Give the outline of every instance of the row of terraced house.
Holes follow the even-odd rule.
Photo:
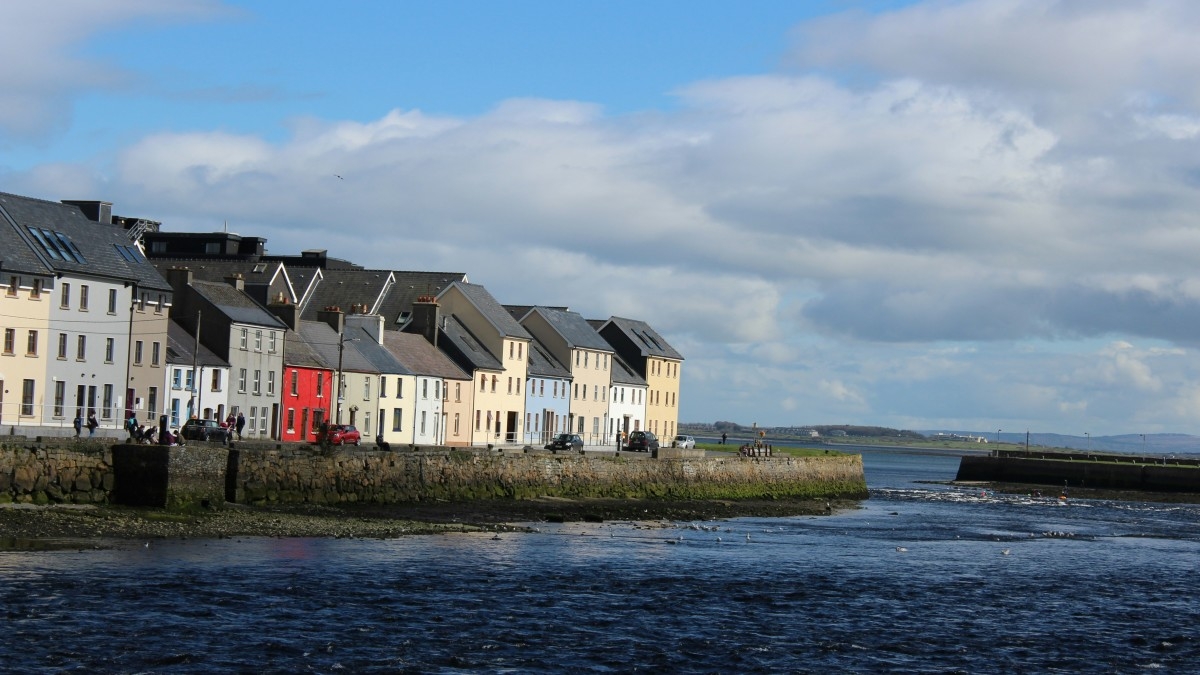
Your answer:
[[[590,445],[615,444],[619,433],[645,429],[668,438],[676,434],[682,356],[645,321],[619,317],[587,319],[563,306],[504,305],[463,273],[371,270],[315,249],[295,255],[268,255],[264,239],[225,232],[169,233],[155,220],[113,215],[111,203],[96,201],[49,201],[0,192],[0,317],[4,338],[0,361],[0,425],[8,434],[59,435],[74,433],[74,421],[94,416],[103,432],[121,429],[130,415],[149,427],[164,419],[174,429],[190,418],[225,420],[241,413],[244,437],[313,443],[323,422],[355,425],[367,440],[379,438],[391,444],[474,445],[544,443],[555,433],[577,433]]]

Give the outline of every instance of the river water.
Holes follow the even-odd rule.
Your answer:
[[[952,480],[959,460],[953,456],[863,451],[871,497],[859,510],[822,517],[750,518],[708,522],[544,524],[530,534],[455,534],[382,540],[241,538],[229,540],[136,542],[105,550],[0,553],[0,592],[4,622],[0,637],[0,672],[175,673],[247,672],[446,673],[488,672],[693,673],[1053,673],[1200,672],[1200,506],[1006,496],[926,482]]]

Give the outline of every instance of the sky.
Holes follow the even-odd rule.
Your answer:
[[[925,2],[634,0],[581,3],[545,0],[433,1],[8,0],[0,15],[0,191],[41,198],[110,200],[116,214],[159,220],[167,231],[229,231],[267,238],[268,252],[282,255],[316,247],[370,268],[464,272],[504,303],[568,306],[589,318],[623,316],[647,320],[684,356],[679,420],[766,425],[855,424],[900,428],[1083,434],[1200,433],[1200,40],[1200,4],[1183,0],[978,0]]]

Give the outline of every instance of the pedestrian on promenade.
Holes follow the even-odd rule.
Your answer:
[[[96,428],[98,428],[99,424],[94,411],[89,411],[86,425],[89,431],[89,437],[94,436]]]
[[[721,436],[721,443],[722,445],[726,444],[727,437],[727,433],[723,432]]]
[[[246,422],[244,415],[240,410],[237,415],[236,422],[236,430],[239,440],[242,440],[242,433],[245,426]]]
[[[83,425],[83,421],[80,412],[78,412],[73,421],[73,425],[75,432],[75,437],[80,437]]]

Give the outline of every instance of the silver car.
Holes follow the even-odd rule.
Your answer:
[[[693,437],[688,435],[677,435],[674,439],[672,446],[679,448],[686,448],[690,449],[695,448],[695,441]]]

